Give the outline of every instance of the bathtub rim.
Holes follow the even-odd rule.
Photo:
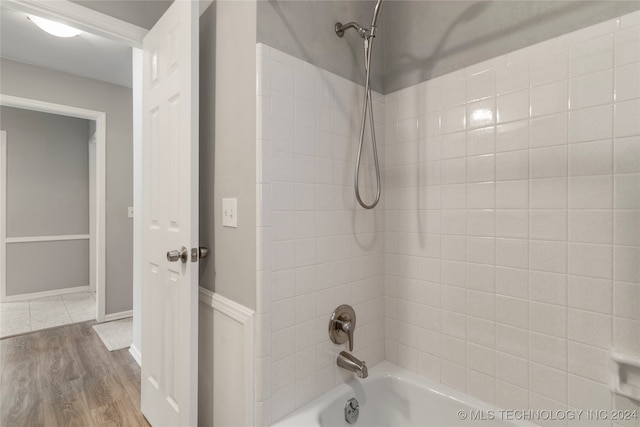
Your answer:
[[[492,405],[442,383],[438,383],[428,378],[387,361],[383,361],[369,368],[369,377],[363,380],[358,378],[354,375],[344,383],[340,384],[278,420],[270,425],[274,427],[291,427],[316,426],[322,412],[330,403],[336,400],[336,396],[353,391],[352,384],[358,383],[372,379],[378,379],[390,378],[409,383],[439,395],[447,397],[467,406],[484,411],[506,409]],[[509,425],[516,427],[540,427],[536,424],[522,420],[512,420]],[[466,421],[461,421],[460,425],[464,426]]]

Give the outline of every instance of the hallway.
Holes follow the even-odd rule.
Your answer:
[[[140,368],[126,349],[109,352],[92,328],[94,320],[36,332],[0,340],[0,425],[7,427],[12,426],[149,426],[140,411]]]

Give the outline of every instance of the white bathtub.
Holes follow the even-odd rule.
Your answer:
[[[521,414],[502,412],[497,408],[487,404],[444,385],[436,383],[390,363],[385,361],[377,365],[369,370],[369,377],[363,380],[354,378],[328,392],[294,412],[274,425],[274,427],[331,426],[353,426],[357,427],[382,426],[398,427],[407,426],[535,426],[529,422],[517,420],[522,418]],[[352,424],[346,423],[344,410],[346,401],[354,397],[357,399],[360,407],[358,420]]]

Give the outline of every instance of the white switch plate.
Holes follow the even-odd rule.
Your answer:
[[[237,228],[237,198],[223,198],[222,203],[223,215],[222,226],[227,227]]]
[[[128,207],[128,216],[129,218],[133,218],[134,216],[134,208],[132,207]]]

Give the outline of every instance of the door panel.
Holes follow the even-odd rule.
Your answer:
[[[198,263],[191,260],[190,249],[198,246],[198,2],[175,1],[145,38],[143,44],[143,167],[142,192],[143,196],[142,217],[143,228],[142,245],[142,411],[153,426],[195,426],[197,422],[197,375]],[[187,250],[187,259],[170,262],[166,253],[183,247]]]

